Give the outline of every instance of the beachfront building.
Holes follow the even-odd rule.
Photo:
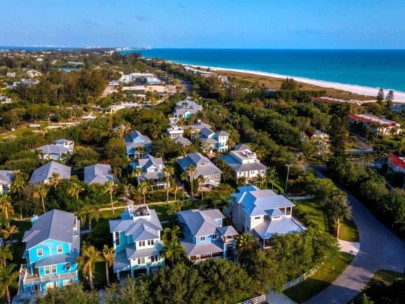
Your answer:
[[[223,214],[217,209],[212,209],[208,210],[189,210],[178,212],[177,216],[181,226],[184,237],[181,241],[181,244],[185,249],[187,255],[192,262],[198,262],[213,258],[224,258],[233,256],[235,247],[235,238],[238,234],[236,230],[231,226],[227,226],[223,227]]]
[[[152,148],[152,142],[149,137],[136,130],[133,130],[129,135],[125,136],[125,143],[127,151],[127,156],[135,158],[143,156],[141,154],[150,152]],[[143,150],[142,153],[140,153],[140,150]]]
[[[84,170],[84,183],[89,185],[94,184],[98,184],[103,185],[109,181],[114,183],[114,178],[112,173],[112,169],[110,164],[93,164],[95,165],[90,165],[85,167]]]
[[[9,193],[13,179],[14,175],[13,171],[9,170],[0,170],[0,195],[1,195],[5,193]]]
[[[147,206],[135,206],[129,205],[122,214],[120,219],[109,221],[110,232],[112,233],[113,245],[116,256],[113,267],[118,279],[122,276],[129,274],[133,277],[142,274],[149,274],[157,271],[159,267],[164,266],[164,260],[160,253],[163,247],[161,236],[163,228],[155,211]]]
[[[350,123],[352,124],[354,128],[358,127],[367,129],[376,134],[381,136],[392,135],[396,135],[402,132],[401,126],[399,123],[384,118],[380,118],[373,115],[367,114],[349,114],[348,118]]]
[[[49,179],[56,175],[60,179],[70,179],[71,175],[71,167],[58,163],[54,161],[51,161],[34,170],[29,181],[30,184],[47,183],[49,182]]]
[[[32,228],[24,233],[22,241],[26,246],[23,256],[27,264],[21,265],[17,299],[22,302],[29,301],[35,297],[45,294],[48,289],[59,288],[73,284],[77,284],[79,280],[78,273],[78,264],[76,261],[80,254],[80,222],[73,213],[63,211],[55,209],[37,217],[32,217]]]
[[[221,158],[231,167],[234,174],[234,178],[237,180],[241,178],[248,182],[260,176],[265,176],[266,174],[267,167],[260,162],[257,158],[256,153],[251,151],[251,148],[247,145],[241,144],[236,146],[235,146],[233,151],[231,151],[229,155],[221,155]]]
[[[173,113],[173,117],[176,119],[187,119],[201,111],[202,111],[203,107],[202,106],[197,104],[194,100],[189,97],[188,97],[184,100],[180,101],[176,103],[176,106]]]
[[[213,151],[218,152],[227,152],[229,148],[228,147],[228,143],[229,135],[227,132],[223,131],[219,131],[215,132],[208,128],[202,128],[199,133],[199,137],[201,144],[201,146],[204,152],[212,153]]]
[[[182,171],[187,173],[187,169],[192,166],[195,169],[192,173],[192,178],[196,179],[200,176],[204,177],[204,181],[199,186],[215,187],[219,185],[221,180],[221,175],[222,171],[216,166],[206,157],[199,153],[189,153],[186,157],[178,159],[177,161]]]
[[[163,171],[165,167],[162,158],[157,158],[148,154],[143,155],[138,161],[133,163],[133,168],[140,168],[142,172],[139,178],[139,182],[146,181],[151,181],[154,185],[158,187],[162,187],[166,188],[165,175]]]
[[[230,202],[231,206],[231,215],[233,223],[237,230],[242,233],[250,233],[255,237],[262,248],[270,247],[270,239],[277,234],[286,234],[296,232],[301,232],[306,229],[302,224],[292,217],[292,210],[295,205],[285,197],[277,194],[270,190],[260,190],[257,186],[250,186],[239,187],[237,193],[232,194]]]

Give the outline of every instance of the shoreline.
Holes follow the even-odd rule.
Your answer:
[[[374,102],[380,88],[376,88],[364,86],[347,84],[311,79],[303,77],[297,77],[289,75],[283,75],[275,73],[255,71],[253,70],[248,70],[228,68],[206,66],[187,64],[181,63],[181,65],[195,67],[199,68],[208,69],[212,71],[225,71],[241,73],[250,74],[258,76],[262,76],[280,79],[292,78],[296,81],[312,85],[324,88],[329,88],[348,92],[360,95],[370,96],[370,102]],[[401,103],[405,103],[405,92],[393,90],[394,92],[394,102]],[[384,94],[386,95],[390,89],[388,88],[384,88]]]

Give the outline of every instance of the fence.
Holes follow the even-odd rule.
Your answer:
[[[257,297],[238,303],[239,304],[253,304],[266,303],[267,301],[267,297],[266,295],[262,295]]]

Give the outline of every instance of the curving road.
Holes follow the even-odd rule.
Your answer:
[[[360,251],[353,261],[339,277],[327,288],[306,302],[311,304],[342,303],[342,304],[350,302],[365,286],[377,270],[384,269],[402,272],[405,270],[405,243],[371,214],[366,207],[349,192],[342,189],[347,193],[350,204],[352,208],[352,217],[357,226],[360,236]]]

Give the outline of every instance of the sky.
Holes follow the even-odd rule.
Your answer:
[[[201,0],[72,0],[0,0],[0,46],[50,46],[83,47],[88,46],[117,47],[122,46],[164,48],[258,48],[325,49],[405,49],[405,0]]]

